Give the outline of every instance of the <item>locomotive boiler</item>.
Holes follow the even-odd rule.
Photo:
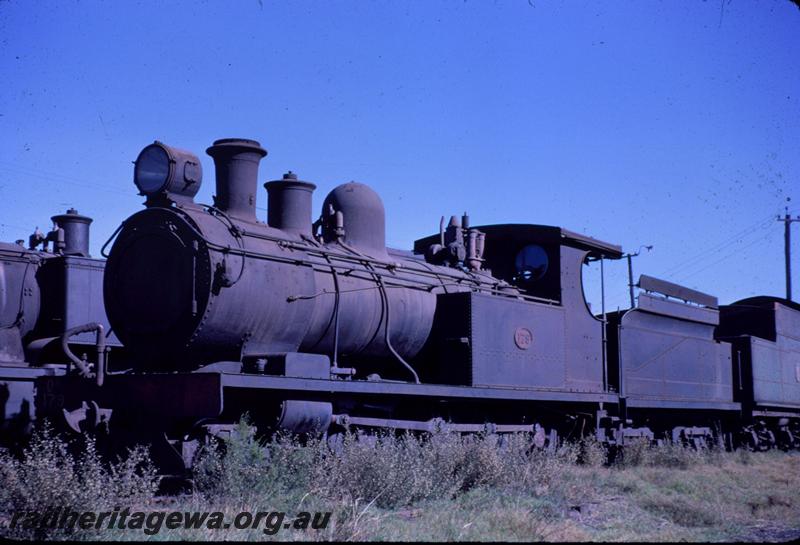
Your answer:
[[[105,280],[105,295],[111,325],[141,365],[153,370],[191,369],[219,360],[242,360],[248,367],[269,365],[288,354],[323,354],[331,356],[335,373],[365,375],[368,371],[418,382],[417,372],[407,363],[421,352],[431,332],[438,294],[465,291],[516,294],[515,290],[482,271],[478,231],[468,229],[454,241],[454,252],[468,252],[472,265],[466,270],[440,267],[386,248],[384,210],[380,198],[368,186],[353,182],[336,187],[324,200],[322,217],[312,225],[311,204],[313,185],[288,172],[283,179],[266,183],[269,214],[266,224],[255,219],[258,162],[267,152],[255,141],[228,139],[215,142],[207,151],[215,159],[217,190],[214,206],[195,205],[192,198],[200,186],[200,161],[190,154],[156,143],[144,149],[136,162],[136,183],[147,199],[146,209],[125,221],[110,253]]]

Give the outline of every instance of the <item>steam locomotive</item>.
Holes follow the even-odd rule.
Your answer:
[[[69,355],[86,376],[89,372],[87,358],[78,358],[73,351],[82,353],[98,345],[103,347],[101,361],[110,349],[121,349],[122,345],[110,330],[105,316],[102,294],[103,272],[106,261],[92,258],[89,253],[89,229],[92,219],[71,208],[63,214],[52,216],[54,228],[45,235],[37,229],[31,236],[27,248],[24,240],[0,244],[0,409],[0,446],[5,448],[16,445],[30,433],[36,414],[34,403],[34,380],[41,376],[61,376],[68,370],[64,362]]]
[[[20,368],[35,382],[36,417],[60,421],[76,431],[93,430],[125,443],[148,442],[165,471],[179,471],[189,466],[197,446],[211,436],[225,437],[245,412],[261,430],[324,434],[332,441],[349,429],[507,433],[528,431],[535,446],[555,445],[560,438],[592,434],[608,445],[623,445],[630,440],[669,440],[702,446],[712,441],[758,449],[800,447],[800,306],[788,300],[758,296],[721,307],[715,297],[649,276],[639,278],[640,293],[635,308],[594,316],[584,300],[581,272],[586,261],[621,259],[621,247],[554,226],[513,224],[472,226],[467,215],[440,222],[439,232],[416,241],[412,251],[386,248],[384,204],[372,188],[354,181],[338,186],[325,197],[319,217],[312,218],[313,185],[291,172],[264,184],[268,195],[267,222],[258,220],[255,206],[259,162],[268,153],[254,140],[222,139],[206,150],[216,164],[216,194],[213,205],[194,202],[204,174],[199,159],[193,153],[156,142],[143,148],[135,162],[134,179],[145,208],[124,221],[115,234],[105,266],[102,295],[94,293],[103,262],[91,259],[96,275],[66,286],[65,311],[102,300],[106,314],[93,303],[84,328],[65,318],[57,332],[70,366],[46,371],[25,357],[44,341],[18,324],[14,339],[28,339],[27,352],[16,349],[12,365],[0,364],[0,382]],[[73,252],[51,254],[3,246],[1,278],[26,279],[26,265],[79,259]],[[71,335],[97,333],[92,357],[77,358],[69,345]],[[42,308],[59,303],[41,291]],[[3,298],[4,317],[18,304]],[[34,310],[27,311],[25,324],[36,322]]]

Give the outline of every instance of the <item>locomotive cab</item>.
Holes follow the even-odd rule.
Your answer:
[[[502,224],[475,228],[485,235],[484,264],[495,277],[517,292],[516,301],[475,293],[445,293],[438,295],[433,330],[428,348],[428,377],[430,381],[450,384],[553,389],[571,392],[607,392],[602,322],[592,315],[585,302],[581,277],[583,264],[589,257],[617,259],[623,254],[620,247],[553,226]],[[437,239],[436,235],[415,241],[414,252],[430,254],[427,250]]]
[[[553,303],[563,303],[565,292],[571,292],[574,287],[572,280],[575,274],[580,275],[580,266],[588,258],[618,259],[622,257],[622,247],[554,226],[526,224],[498,224],[476,227],[486,237],[483,269],[532,298]],[[414,242],[414,253],[425,254],[427,249],[437,241],[437,236],[433,235]]]

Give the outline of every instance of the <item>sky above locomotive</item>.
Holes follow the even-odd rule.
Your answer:
[[[476,1],[282,2],[30,2],[0,1],[0,240],[26,239],[34,227],[50,228],[49,217],[71,206],[94,218],[91,247],[94,256],[119,223],[142,206],[132,183],[132,162],[141,148],[156,139],[196,152],[203,160],[204,182],[197,201],[211,202],[214,191],[213,163],[204,150],[215,138],[242,137],[259,140],[270,153],[261,163],[260,181],[274,180],[290,169],[317,185],[315,210],[332,187],[352,179],[372,185],[385,200],[389,246],[410,248],[414,239],[437,231],[440,216],[469,212],[473,223],[536,223],[558,225],[635,250],[646,244],[655,248],[634,259],[634,269],[718,295],[723,303],[758,293],[784,294],[783,225],[775,220],[791,196],[790,211],[800,214],[800,9],[789,0],[582,3],[539,0]],[[628,302],[626,265],[619,261],[607,265],[607,306],[624,307]],[[800,294],[800,225],[795,225],[794,293]],[[596,271],[591,269],[587,286],[590,300],[599,305]],[[258,205],[265,220],[266,194],[262,190]]]

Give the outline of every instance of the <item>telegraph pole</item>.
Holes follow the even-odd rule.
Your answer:
[[[777,219],[784,223],[785,261],[786,289],[786,299],[792,301],[791,276],[791,223],[796,222],[800,222],[800,216],[793,218],[789,215],[788,206],[785,209],[785,214],[783,218],[779,215]]]
[[[634,253],[629,253],[624,255],[627,259],[629,281],[629,285],[630,305],[632,309],[635,305],[634,290],[633,276],[632,263],[632,258],[638,256],[643,248],[647,249],[648,251],[652,250],[653,246],[651,245],[643,245]]]
[[[634,296],[633,274],[632,267],[632,257],[634,256],[630,253],[626,255],[628,268],[629,284],[630,303],[630,307],[633,308],[635,303]],[[636,254],[638,256],[638,250]]]

